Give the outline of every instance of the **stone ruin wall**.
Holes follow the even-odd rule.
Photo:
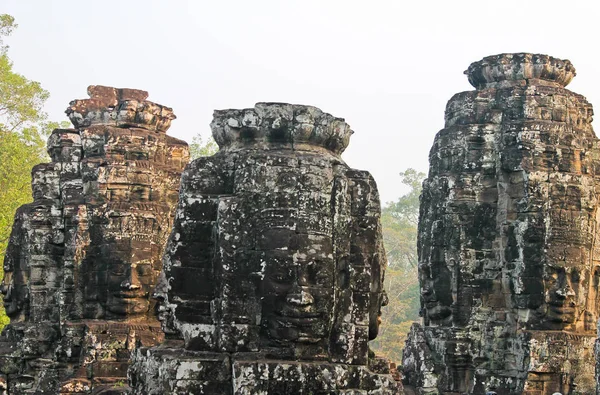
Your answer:
[[[4,302],[11,321],[0,338],[0,375],[5,393],[59,393],[63,394],[138,393],[255,393],[260,391],[302,393],[329,391],[400,393],[401,385],[393,365],[369,352],[368,341],[377,335],[381,305],[387,301],[382,285],[386,262],[382,242],[379,198],[373,178],[366,172],[350,169],[340,158],[352,132],[345,122],[313,107],[263,103],[252,109],[217,112],[212,127],[221,151],[213,157],[196,160],[184,173],[174,227],[173,217],[181,171],[188,159],[187,144],[164,135],[174,116],[171,110],[147,101],[145,91],[91,86],[90,99],[73,101],[67,111],[75,130],[55,130],[47,143],[52,162],[35,167],[33,174],[34,203],[19,208],[5,261]],[[130,371],[133,390],[124,384],[132,350],[142,346]],[[165,332],[158,329],[157,312]],[[161,303],[157,311],[154,295]]]
[[[595,392],[593,347],[598,316],[600,263],[598,226],[599,144],[591,125],[593,110],[585,98],[564,88],[576,74],[570,62],[543,55],[521,54],[490,56],[472,64],[465,73],[476,90],[457,94],[447,103],[445,128],[437,134],[430,155],[430,172],[424,184],[421,202],[418,247],[423,325],[414,325],[407,341],[403,362],[406,382],[420,394],[496,393],[501,394],[590,394]]]
[[[130,351],[138,344],[151,345],[159,343],[164,337],[155,315],[154,301],[150,297],[160,270],[163,251],[171,228],[181,172],[189,159],[187,144],[165,134],[175,116],[170,108],[147,101],[147,91],[91,86],[87,89],[91,99],[72,101],[66,112],[76,129],[55,129],[49,138],[47,148],[52,162],[36,166],[32,173],[33,202],[18,209],[4,263],[5,276],[2,287],[5,309],[11,320],[0,338],[0,378],[5,394],[43,393],[82,394],[125,383]]]
[[[54,131],[47,145],[52,162],[36,166],[31,174],[35,201],[18,209],[5,261],[4,304],[11,321],[0,338],[0,382],[6,393],[98,393],[171,394],[204,393],[241,394],[267,393],[458,394],[588,394],[596,392],[593,352],[599,305],[598,203],[599,145],[591,126],[593,111],[586,99],[564,88],[576,74],[570,62],[543,55],[502,54],[472,64],[466,73],[476,90],[457,94],[447,103],[445,128],[436,136],[421,200],[418,248],[423,323],[412,326],[403,360],[404,392],[394,365],[370,352],[367,342],[377,336],[380,308],[388,301],[382,286],[386,261],[381,238],[380,201],[371,174],[349,168],[340,158],[353,132],[345,122],[313,107],[261,102],[251,109],[216,111],[211,128],[221,151],[191,163],[179,178],[189,157],[186,144],[165,134],[174,116],[171,109],[146,101],[147,92],[91,86],[90,99],[73,101],[67,112],[76,129]]]
[[[400,393],[401,384],[391,375],[394,371],[389,362],[370,353],[367,342],[377,335],[381,305],[387,302],[382,286],[386,260],[382,242],[379,195],[372,176],[367,172],[351,169],[339,158],[353,132],[345,122],[313,107],[274,103],[260,103],[250,109],[216,111],[211,127],[220,149],[214,156],[197,159],[188,166],[183,175],[176,220],[164,260],[164,270],[157,294],[162,298],[161,317],[168,340],[161,346],[137,349],[130,372],[133,394],[251,394]]]

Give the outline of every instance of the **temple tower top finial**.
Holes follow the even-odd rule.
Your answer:
[[[564,60],[541,54],[519,53],[501,54],[486,57],[479,61],[472,63],[465,72],[471,85],[478,89],[482,89],[486,87],[501,85],[515,81],[532,79],[536,79],[556,84],[562,87],[567,86],[576,75],[576,71],[570,60]]]
[[[128,127],[139,128],[164,133],[169,129],[172,120],[176,118],[171,108],[147,101],[148,92],[134,89],[122,89],[96,85],[92,85],[88,87],[89,99],[73,100],[65,111],[75,128],[82,128],[94,125],[107,125],[121,127]]]
[[[343,118],[338,118],[326,113],[315,107],[306,105],[297,105],[282,103],[257,103],[253,108],[239,109],[216,110],[211,125],[213,137],[221,149],[233,147],[239,148],[257,143],[269,144],[273,143],[312,146],[322,147],[338,155],[342,153],[348,145],[350,137],[353,132]]]

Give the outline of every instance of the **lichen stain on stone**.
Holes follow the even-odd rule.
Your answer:
[[[8,394],[46,393],[79,394],[112,390],[119,394],[127,388],[126,372],[131,351],[137,345],[152,345],[160,343],[164,337],[155,315],[151,294],[161,268],[161,259],[173,221],[180,176],[189,158],[187,144],[165,134],[175,116],[171,109],[145,100],[148,92],[91,85],[88,89],[91,98],[72,102],[66,111],[76,129],[55,129],[49,137],[47,147],[52,162],[35,166],[32,173],[33,203],[18,208],[4,264],[6,274],[3,284],[5,306],[11,322],[5,329],[0,340],[0,369]]]
[[[380,309],[383,299],[383,278],[386,265],[381,233],[379,196],[373,179],[369,173],[352,169],[343,162],[340,155],[346,147],[352,132],[345,122],[314,107],[276,103],[260,103],[251,109],[215,111],[211,126],[220,150],[215,155],[193,161],[183,173],[177,216],[164,260],[164,275],[170,285],[164,296],[163,304],[175,306],[162,317],[165,332],[172,333],[173,344],[137,350],[129,373],[134,394],[159,394],[164,392],[191,393],[202,382],[202,393],[236,394],[401,393],[401,384],[392,377],[393,368],[388,361],[369,354],[368,341],[377,335]],[[158,368],[158,375],[146,374],[166,361],[192,361],[206,367],[204,375],[190,374],[174,377],[173,372]]]
[[[419,393],[480,393],[550,395],[557,392],[564,394],[590,394],[595,392],[593,347],[600,304],[598,254],[598,173],[599,144],[591,125],[593,110],[584,97],[564,88],[576,74],[569,61],[541,55],[519,53],[491,56],[470,65],[465,73],[476,90],[459,93],[451,98],[446,108],[446,125],[436,136],[430,155],[430,172],[423,185],[418,238],[419,274],[423,323],[412,326],[404,352],[403,369],[407,386]]]

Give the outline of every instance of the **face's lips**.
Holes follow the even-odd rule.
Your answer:
[[[305,318],[289,317],[285,317],[287,318],[277,320],[281,325],[288,326],[286,325],[291,324],[294,326],[310,326],[319,322],[319,318],[309,317]]]
[[[576,305],[575,301],[571,299],[566,299],[560,300],[551,300],[547,303],[550,305],[560,307],[565,307],[563,306],[571,307],[575,307]]]
[[[317,313],[305,313],[297,312],[297,314],[291,315],[285,314],[287,315],[277,314],[275,315],[275,319],[280,325],[287,326],[290,324],[294,326],[307,326],[312,325],[321,321],[321,315]]]
[[[12,288],[10,287],[6,287],[2,289],[3,300],[3,304],[5,308],[13,306],[12,305],[13,298],[12,295]]]
[[[297,342],[306,343],[318,343],[322,338],[323,337],[305,336],[299,336],[297,340],[296,340]]]
[[[549,321],[558,323],[563,324],[567,324],[572,323],[576,320],[578,313],[578,309],[575,302],[570,300],[556,300],[548,302],[547,318]]]
[[[286,304],[272,313],[276,315],[281,317],[304,318],[308,318],[321,317],[321,312],[315,312],[315,305],[301,306],[294,306]]]
[[[436,302],[437,303],[426,304],[426,308],[428,316],[433,320],[440,320],[446,318],[452,314],[452,310],[450,307],[441,305],[440,303]]]
[[[576,308],[571,306],[563,306],[551,305],[549,309],[558,314],[562,314],[564,315],[569,314],[573,314],[576,312]]]
[[[299,318],[316,318],[321,316],[321,314],[319,313],[307,311],[298,310],[294,309],[285,309],[285,310],[281,312],[276,314],[282,317]]]
[[[551,310],[560,311],[575,311],[577,305],[574,299],[560,299],[558,300],[549,300],[548,304]]]
[[[270,325],[270,330],[274,337],[283,340],[291,340],[302,343],[317,343],[325,337],[324,327],[317,325],[321,323],[321,319],[316,317],[308,318],[279,317],[273,320]],[[278,331],[286,328],[292,330],[295,335],[285,334]]]
[[[113,296],[117,298],[124,299],[134,299],[145,298],[149,295],[148,294],[144,292],[128,291],[122,291],[114,293],[113,292]]]

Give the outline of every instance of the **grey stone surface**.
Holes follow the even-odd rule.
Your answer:
[[[593,110],[584,97],[564,88],[576,74],[570,61],[534,54],[501,54],[473,63],[465,73],[476,90],[456,94],[448,103],[445,116],[446,126],[437,135],[430,153],[430,171],[424,185],[421,201],[418,247],[423,325],[414,324],[406,345],[403,364],[406,383],[420,394],[446,394],[495,392],[499,394],[587,394],[595,392],[593,346],[598,310],[599,257],[598,250],[598,142],[591,125]]]
[[[32,171],[33,203],[21,207],[17,212],[4,263],[5,275],[2,286],[5,308],[11,320],[0,338],[0,368],[2,383],[9,394],[57,393],[82,394],[125,385],[130,351],[137,345],[155,345],[163,339],[151,294],[162,266],[162,256],[172,225],[181,172],[189,159],[187,143],[164,134],[174,116],[171,109],[145,100],[148,92],[97,86],[89,86],[90,99],[72,101],[67,112],[76,129],[55,129],[48,140],[48,151],[52,162],[36,166]]]
[[[349,394],[400,393],[400,383],[393,378],[389,363],[369,353],[368,341],[378,335],[380,307],[386,302],[383,281],[386,262],[381,233],[379,196],[372,176],[368,172],[351,169],[339,158],[353,132],[344,120],[325,113],[314,107],[276,103],[260,103],[250,109],[215,111],[211,128],[220,149],[216,155],[195,160],[184,170],[174,227],[168,245],[157,293],[161,301],[161,320],[170,343],[159,347],[137,349],[130,371],[130,381],[134,394],[213,394],[278,394],[282,393]]]

